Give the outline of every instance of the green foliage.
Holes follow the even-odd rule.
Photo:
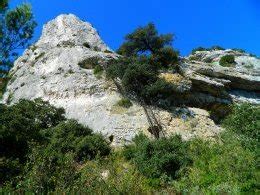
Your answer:
[[[174,50],[170,47],[166,47],[159,49],[152,57],[153,63],[157,63],[158,65],[158,66],[166,68],[169,67],[173,66],[178,63],[178,60],[179,52]]]
[[[226,118],[223,122],[224,127],[228,129],[241,136],[242,142],[242,143],[248,147],[252,147],[256,149],[257,148],[257,144],[260,138],[260,107],[258,106],[253,106],[249,104],[242,104],[240,105],[233,105],[231,114],[228,116]]]
[[[6,77],[7,74],[18,54],[17,49],[25,48],[29,45],[29,41],[32,37],[36,24],[34,20],[30,5],[26,4],[23,4],[11,10],[8,5],[8,1],[4,0],[6,1],[1,1],[0,8],[0,49],[1,47],[0,54],[0,77]]]
[[[157,79],[153,84],[146,87],[144,92],[146,97],[155,102],[158,100],[164,100],[168,98],[169,97],[174,94],[174,89],[172,84],[168,82],[164,79]]]
[[[70,120],[59,124],[53,128],[49,128],[46,133],[50,139],[48,144],[48,148],[49,147],[57,152],[63,153],[72,152],[75,154],[75,158],[79,161],[93,159],[97,155],[102,155],[100,156],[109,155],[110,149],[106,141],[102,137],[101,135],[95,134],[92,133],[92,130],[77,123],[76,121]]]
[[[226,50],[222,47],[217,45],[213,46],[209,49],[212,50]]]
[[[7,77],[3,78],[0,78],[0,99],[2,99],[3,95],[5,92],[7,84],[9,80],[9,78]]]
[[[118,53],[125,56],[134,56],[138,54],[139,52],[144,53],[148,51],[154,53],[155,53],[166,45],[170,45],[172,41],[173,37],[173,34],[159,35],[153,23],[150,23],[146,26],[137,28],[135,31],[129,34],[125,37],[126,41],[123,45],[119,48]]]
[[[231,114],[223,121],[223,125],[227,130],[221,134],[219,142],[205,141],[196,139],[190,142],[187,152],[193,162],[192,166],[182,172],[181,177],[178,182],[174,182],[174,186],[177,190],[185,192],[194,193],[212,194],[227,193],[235,194],[243,192],[257,192],[259,189],[259,169],[257,168],[258,158],[258,148],[257,146],[259,138],[259,132],[260,128],[259,123],[260,120],[259,107],[248,104],[243,104],[239,105],[233,105]]]
[[[20,185],[27,189],[34,191],[42,191],[44,192],[53,191],[57,189],[63,190],[68,189],[73,186],[80,175],[77,171],[77,164],[93,159],[97,156],[103,157],[109,155],[110,151],[110,148],[108,144],[101,135],[93,134],[92,130],[79,124],[76,121],[70,120],[61,123],[53,128],[49,128],[44,135],[49,139],[46,144],[39,146],[32,145],[33,148],[26,166],[25,173],[26,173]]]
[[[235,62],[235,57],[232,55],[224,55],[226,56],[222,56],[219,62],[220,65],[226,67],[228,67],[233,65],[237,62]]]
[[[232,50],[242,53],[246,53],[247,52],[243,49],[237,48],[233,48]]]
[[[64,115],[64,109],[58,109],[50,105],[50,104],[39,99],[34,100],[36,101],[21,100],[16,104],[12,106],[0,105],[0,148],[1,154],[0,158],[5,159],[3,164],[1,164],[0,170],[7,170],[2,172],[0,184],[9,179],[13,176],[13,171],[8,168],[11,164],[13,167],[13,163],[10,161],[17,161],[16,165],[18,170],[20,171],[20,163],[24,163],[28,151],[30,142],[40,143],[44,142],[45,138],[42,133],[46,129],[57,125],[61,121],[65,120]]]
[[[243,147],[235,135],[224,134],[222,138],[223,143],[216,143],[208,141],[194,140],[191,142],[187,153],[191,158],[193,162],[192,166],[182,172],[181,177],[178,182],[174,182],[174,188],[183,192],[207,194],[219,194],[228,193],[235,194],[243,192],[256,192],[258,188],[258,182],[259,170],[257,170],[257,163],[255,154],[249,150]]]
[[[130,100],[126,98],[123,98],[117,102],[117,105],[125,108],[129,108],[133,105],[131,101]]]
[[[108,159],[101,159],[93,161],[88,161],[83,167],[80,171],[80,177],[75,184],[74,189],[77,189],[77,192],[81,192],[85,194],[139,194],[146,193],[150,192],[149,187],[147,184],[147,179],[137,171],[135,167],[129,164],[122,156],[118,151],[107,158]]]
[[[169,138],[163,138],[156,140],[149,140],[145,135],[138,135],[134,140],[135,145],[126,146],[125,149],[124,154],[127,159],[131,160],[140,172],[146,176],[150,178],[156,183],[156,179],[163,178],[175,179],[178,178],[178,173],[180,169],[188,165],[190,162],[188,155],[186,153],[187,143],[182,141],[181,137],[177,135]]]
[[[159,35],[159,34],[154,24],[150,23],[146,26],[137,28],[135,31],[129,34],[125,38],[126,40],[118,50],[118,54],[130,57],[136,57],[141,55],[150,56],[150,63],[156,64],[157,66],[166,68],[170,66],[170,65],[174,65],[178,62],[178,58],[179,52],[175,51],[171,46],[173,39],[173,35],[171,34]]]
[[[82,68],[87,69],[91,69],[95,68],[95,66],[99,65],[99,59],[96,57],[89,57],[91,58],[87,58],[79,62],[78,65]]]
[[[93,70],[94,75],[98,76],[102,75],[103,71],[104,71],[102,66],[98,65],[97,64],[94,68],[94,72]]]
[[[238,105],[233,105],[232,108],[232,112],[224,121],[224,126],[230,129],[236,133],[242,135],[244,135],[250,138],[257,139],[259,139],[260,133],[259,135],[260,127],[260,107],[258,106],[254,106],[250,104],[242,104]]]
[[[154,99],[158,98],[159,96],[155,98],[151,96],[151,93],[155,91],[158,87],[157,85],[160,80],[158,76],[161,70],[170,69],[174,69],[176,64],[178,63],[178,57],[179,53],[170,46],[172,42],[173,35],[169,34],[163,35],[159,35],[157,29],[156,31],[155,25],[150,23],[146,26],[137,28],[134,32],[131,33],[126,36],[126,40],[120,48],[119,47],[118,53],[127,57],[128,58],[121,58],[109,65],[107,71],[107,77],[112,79],[117,82],[120,87],[122,92],[127,94],[130,97],[136,100],[143,105],[146,104],[151,104],[155,103]],[[168,85],[160,85],[160,87],[168,87]],[[166,91],[166,89],[160,89],[162,91]]]
[[[207,49],[203,47],[197,47],[199,48],[195,48],[192,50],[192,54],[194,54],[198,51],[207,51]]]
[[[128,68],[126,70],[124,75],[122,79],[122,85],[124,86],[125,90],[139,98],[141,98],[147,101],[151,98],[149,97],[147,97],[146,94],[145,90],[147,86],[151,85],[153,83],[157,80],[156,74],[151,67],[147,64],[143,64],[133,63],[135,64],[130,64]]]
[[[192,50],[192,54],[194,54],[198,51],[207,51],[220,50],[224,50],[224,48],[216,45],[217,46],[213,46],[209,48],[199,47],[195,48]]]
[[[223,123],[227,130],[221,134],[215,141],[204,141],[200,139],[193,139],[189,141],[184,141],[178,136],[173,136],[169,138],[161,138],[157,140],[151,140],[143,135],[136,136],[133,144],[125,146],[123,150],[111,153],[111,148],[101,135],[92,133],[92,130],[79,124],[73,120],[66,121],[62,115],[58,114],[61,118],[54,117],[58,112],[48,104],[37,99],[38,103],[22,100],[23,104],[19,103],[9,107],[1,105],[0,125],[1,124],[1,150],[6,149],[2,143],[8,143],[10,134],[18,137],[16,142],[12,142],[16,149],[27,148],[25,154],[20,157],[9,147],[9,153],[1,154],[0,161],[1,184],[5,183],[0,190],[7,193],[13,192],[64,193],[78,192],[92,194],[167,193],[181,192],[186,193],[218,194],[229,193],[234,194],[243,193],[257,193],[259,189],[259,171],[257,167],[258,150],[256,146],[259,135],[259,108],[248,104],[237,105],[233,107],[231,115],[226,118]],[[28,127],[31,131],[27,131],[22,139],[26,139],[25,145],[21,145],[22,131]],[[9,131],[5,128],[10,122],[10,127],[19,127],[21,131]],[[39,128],[36,132],[31,130]],[[251,143],[255,144],[253,148]]]

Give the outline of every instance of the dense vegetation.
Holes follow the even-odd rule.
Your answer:
[[[52,106],[47,102],[38,99],[34,101],[22,100],[18,103],[12,106],[0,105],[0,148],[1,154],[0,159],[0,163],[1,176],[0,185],[6,184],[10,187],[16,187],[23,188],[34,191],[39,191],[54,190],[62,182],[67,182],[68,177],[76,177],[70,171],[74,172],[76,163],[81,164],[85,161],[93,159],[97,156],[107,156],[110,152],[110,148],[108,144],[101,135],[92,133],[92,130],[79,124],[76,121],[64,119],[64,110]],[[60,181],[62,177],[65,181]],[[64,174],[68,174],[66,177]],[[65,185],[64,187],[69,187]]]
[[[5,192],[12,191],[21,192],[25,191],[38,192],[73,192],[116,194],[122,193],[127,194],[131,193],[164,192],[186,192],[212,194],[223,193],[258,192],[259,188],[257,162],[257,144],[259,139],[260,119],[260,108],[248,104],[236,105],[232,107],[232,112],[223,122],[223,126],[227,129],[214,141],[206,141],[198,139],[193,139],[189,141],[183,141],[178,135],[167,138],[161,138],[153,140],[149,139],[144,135],[139,135],[134,139],[134,143],[120,150],[113,151],[109,144],[101,135],[93,133],[90,129],[79,124],[75,121],[65,119],[63,109],[58,109],[39,99],[34,101],[23,100],[12,106],[1,105],[0,128],[1,154],[0,158],[1,182],[1,191]]]

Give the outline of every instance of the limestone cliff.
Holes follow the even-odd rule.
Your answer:
[[[14,103],[23,98],[30,99],[41,98],[48,101],[55,106],[64,108],[66,112],[66,116],[77,120],[81,123],[87,125],[95,131],[100,132],[107,137],[114,136],[113,144],[117,145],[127,143],[138,133],[142,131],[146,133],[149,126],[144,112],[142,107],[134,102],[130,108],[125,108],[121,107],[116,103],[122,98],[113,82],[105,79],[104,75],[95,75],[93,69],[90,65],[84,68],[80,67],[81,62],[92,60],[97,60],[100,65],[104,66],[108,60],[113,59],[119,56],[111,51],[101,39],[96,30],[88,23],[82,21],[75,16],[71,15],[61,15],[48,23],[44,27],[42,35],[38,42],[26,50],[22,56],[16,61],[14,66],[10,73],[11,79],[8,84],[6,93],[4,95],[3,102],[8,103]],[[238,99],[234,92],[228,91],[225,88],[248,89],[255,93],[259,92],[259,83],[258,76],[254,77],[257,72],[252,70],[252,78],[248,76],[239,77],[242,87],[238,88],[235,80],[240,75],[236,72],[231,75],[232,69],[222,69],[218,65],[210,66],[204,66],[203,60],[200,59],[194,63],[189,58],[185,58],[180,66],[181,75],[166,73],[163,76],[176,83],[176,91],[181,94],[180,103],[189,105],[196,108],[173,108],[169,111],[156,109],[156,113],[159,117],[163,125],[163,129],[166,134],[177,133],[181,134],[185,139],[196,136],[205,137],[214,137],[222,130],[209,118],[209,113],[205,110],[201,109],[205,103],[213,104],[218,103],[230,104],[234,97]],[[236,59],[242,61],[243,57]],[[252,64],[257,59],[252,59]]]

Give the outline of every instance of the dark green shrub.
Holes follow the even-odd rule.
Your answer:
[[[209,49],[202,47],[197,47],[199,48],[194,48],[191,53],[194,54],[198,51],[207,51]]]
[[[217,45],[215,46],[213,46],[209,48],[199,47],[192,50],[192,54],[195,54],[197,50],[198,51],[205,51],[220,50],[224,50],[224,48]]]
[[[178,174],[179,170],[187,166],[190,162],[189,158],[186,152],[187,148],[187,143],[182,141],[181,136],[173,136],[169,138],[163,138],[156,140],[149,140],[145,135],[140,135],[134,138],[134,145],[126,146],[124,150],[124,155],[127,159],[131,160],[140,172],[146,176],[152,179],[157,179],[163,177],[167,177],[170,179],[174,179],[178,178]]]
[[[221,58],[219,62],[220,65],[222,66],[229,67],[234,65],[235,63],[235,57],[232,55],[226,55],[222,57]]]
[[[97,64],[94,68],[94,69],[93,73],[98,76],[99,74],[100,76],[103,72],[104,71],[102,66],[98,65]]]
[[[165,80],[166,79],[158,79],[158,80],[150,85],[146,86],[143,90],[143,93],[146,98],[149,99],[154,102],[159,101],[157,100],[168,99],[166,98],[174,94],[175,91],[173,85]]]
[[[213,60],[210,58],[206,58],[204,61],[207,63],[212,63]]]
[[[75,120],[70,120],[62,123],[51,129],[48,129],[47,133],[49,137],[49,147],[51,147],[57,151],[59,151],[62,153],[72,152],[75,154],[75,158],[80,161],[85,159],[93,159],[97,155],[104,156],[110,154],[110,148],[108,144],[102,136],[97,134],[93,134],[92,130],[79,124]]]
[[[90,48],[90,44],[88,42],[84,42],[86,43],[83,43],[83,46],[87,48]]]
[[[232,50],[242,53],[246,53],[247,52],[243,49],[237,48],[233,48]]]
[[[29,150],[29,145],[31,142],[38,143],[42,143],[46,142],[46,138],[43,134],[46,129],[56,126],[60,122],[65,120],[64,115],[64,110],[52,106],[47,102],[45,102],[39,99],[32,101],[25,100],[21,100],[16,104],[11,106],[1,105],[0,103],[0,149],[1,153],[0,159],[5,159],[1,165],[1,170],[5,170],[0,174],[4,174],[4,177],[0,177],[4,181],[0,181],[2,183],[9,179],[19,172],[26,159],[26,156]],[[17,166],[11,169],[7,167]]]
[[[4,92],[5,94],[7,84],[9,80],[9,78],[0,78],[0,99],[2,99]]]
[[[213,46],[208,50],[226,50],[222,47],[217,45]]]
[[[165,47],[161,49],[157,52],[158,53],[152,55],[152,60],[158,63],[159,66],[166,68],[170,66],[176,65],[178,63],[178,59],[179,53],[178,51],[173,50],[173,48],[169,47]]]
[[[158,31],[153,23],[149,23],[149,24],[143,27],[138,28],[133,32],[127,35],[126,34],[125,40],[126,40],[119,49],[118,53],[125,56],[135,56],[139,53],[152,52],[150,53],[154,54],[165,46],[169,46],[171,43],[173,39],[173,35],[171,34],[159,35]]]
[[[91,69],[95,68],[95,66],[99,65],[99,61],[98,57],[91,57],[87,58],[79,62],[78,65],[82,68],[87,69]]]
[[[77,172],[74,154],[69,152],[67,153],[61,153],[53,148],[48,146],[37,146],[39,147],[34,146],[31,153],[29,154],[27,163],[25,167],[24,174],[18,184],[19,188],[16,190],[23,191],[29,191],[43,193],[45,194],[49,192],[49,193],[57,189],[63,190],[68,189],[72,187],[79,176]]]
[[[117,105],[125,108],[129,108],[133,105],[131,101],[130,100],[126,98],[123,98],[117,102]]]
[[[92,133],[92,130],[79,124],[75,120],[70,120],[58,124],[56,127],[50,128],[45,132],[45,136],[49,139],[47,143],[38,146],[34,144],[31,145],[32,151],[29,156],[29,159],[27,163],[24,177],[20,185],[27,189],[34,191],[50,192],[58,189],[63,190],[72,188],[77,180],[80,176],[77,167],[87,160],[91,160],[98,156],[99,158],[110,154],[111,149],[106,140],[101,135]]]

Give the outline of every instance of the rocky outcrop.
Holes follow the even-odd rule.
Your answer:
[[[95,131],[113,139],[113,144],[118,145],[131,141],[134,136],[140,132],[147,132],[149,125],[147,121],[145,113],[142,107],[134,102],[130,108],[125,108],[118,105],[118,101],[122,98],[113,82],[105,79],[104,75],[100,74],[96,75],[93,69],[96,63],[104,67],[107,61],[119,57],[114,53],[103,43],[96,30],[88,23],[82,21],[73,15],[61,15],[44,26],[42,36],[36,44],[27,49],[21,57],[16,61],[14,66],[10,73],[11,79],[8,84],[3,102],[12,104],[23,98],[30,99],[41,98],[48,101],[55,106],[64,108],[66,112],[66,116],[77,120],[81,123],[87,125]],[[173,108],[167,111],[155,109],[155,112],[163,126],[163,130],[166,135],[173,133],[179,133],[186,139],[196,136],[211,138],[217,135],[222,130],[210,118],[208,112],[202,109],[190,108]],[[184,83],[180,76],[177,80],[176,90],[180,92],[187,92],[191,87],[191,83],[188,79]]]
[[[213,50],[209,51],[198,51],[184,59],[180,67],[181,72],[188,78],[192,81],[194,87],[192,88],[196,91],[206,92],[215,97],[218,97],[222,99],[240,102],[247,102],[255,104],[260,104],[260,59],[240,51],[230,50]],[[235,63],[230,67],[224,67],[219,64],[220,58],[226,55],[233,55],[235,58]]]
[[[135,135],[141,132],[148,133],[149,126],[145,112],[141,106],[136,102],[129,108],[122,107],[117,103],[122,98],[117,88],[112,81],[107,80],[102,72],[96,74],[94,70],[97,65],[105,67],[108,61],[118,58],[118,55],[111,51],[101,39],[96,30],[88,23],[82,21],[74,15],[61,15],[44,26],[42,35],[38,42],[26,50],[22,56],[18,59],[10,73],[11,80],[9,82],[3,99],[4,103],[12,104],[23,98],[28,99],[42,98],[54,105],[65,109],[67,117],[75,119],[91,128],[95,131],[113,139],[113,144],[120,145],[130,142]],[[179,68],[179,73],[163,72],[158,76],[172,84],[174,91],[172,98],[176,107],[165,110],[154,108],[155,114],[162,125],[164,134],[169,135],[173,133],[181,134],[185,140],[197,136],[207,138],[216,137],[221,130],[210,117],[205,108],[223,117],[228,110],[228,105],[235,101],[260,104],[260,77],[259,72],[260,60],[242,52],[231,50],[213,50],[211,51],[198,51],[192,55],[182,59]],[[233,67],[223,67],[219,65],[220,58],[228,54],[234,55],[236,63]],[[178,107],[182,105],[188,107]]]

